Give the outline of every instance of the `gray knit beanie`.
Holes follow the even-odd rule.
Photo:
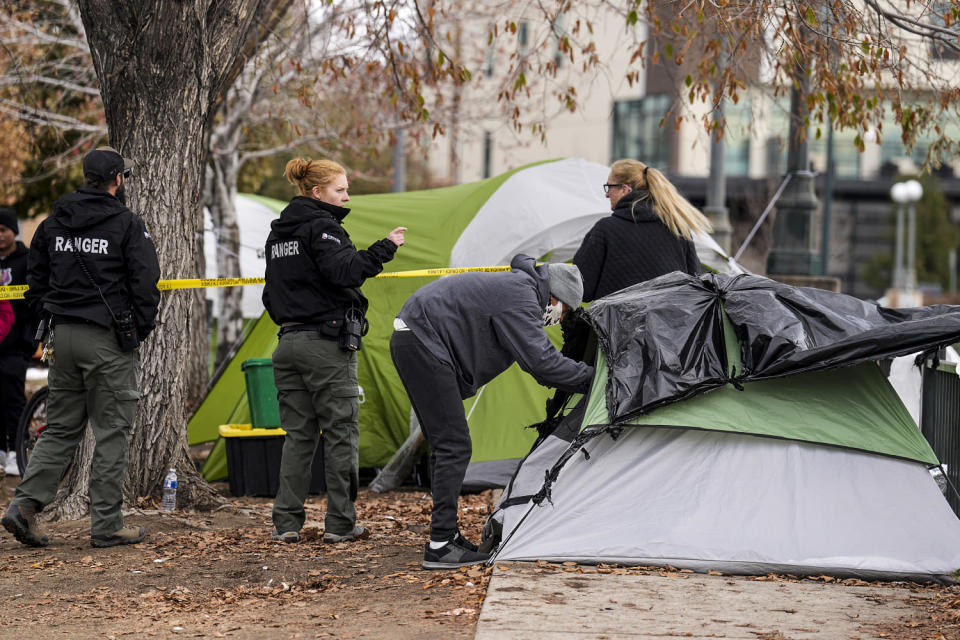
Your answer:
[[[550,293],[559,300],[564,303],[572,309],[578,308],[582,302],[583,292],[582,276],[577,266],[560,263],[553,263],[548,265],[548,273]]]

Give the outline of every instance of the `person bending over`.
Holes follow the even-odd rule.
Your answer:
[[[433,502],[430,539],[424,546],[423,568],[442,569],[481,563],[490,559],[459,532],[457,514],[458,498],[473,448],[462,401],[516,362],[542,385],[578,392],[587,392],[594,373],[592,366],[563,357],[549,340],[543,326],[558,323],[568,311],[581,305],[582,283],[578,269],[574,265],[556,264],[537,266],[533,258],[519,254],[512,260],[510,272],[469,273],[442,278],[419,289],[408,299],[396,319],[390,345],[392,358],[433,454],[432,488]]]

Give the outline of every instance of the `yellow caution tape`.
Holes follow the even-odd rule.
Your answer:
[[[22,293],[28,289],[28,285],[12,285],[10,286],[6,286],[0,287],[0,300],[22,299],[24,297]]]
[[[160,280],[157,285],[159,290],[164,291],[170,290],[253,285],[261,285],[265,283],[265,278],[213,278],[211,279],[180,279]],[[374,277],[379,278],[428,277],[451,275],[472,272],[494,272],[509,271],[511,267],[505,266],[484,267],[438,268],[382,273]],[[23,292],[28,289],[28,285],[16,285],[0,287],[0,300],[23,299]]]
[[[157,286],[160,291],[183,289],[190,289],[216,287],[225,287],[251,285],[261,285],[265,283],[265,278],[215,278],[213,279],[182,279],[160,280]]]
[[[491,267],[474,267],[452,268],[441,268],[414,270],[398,272],[382,273],[376,276],[376,278],[424,277],[451,275],[472,272],[492,272],[509,271],[511,267],[505,266],[495,266]]]

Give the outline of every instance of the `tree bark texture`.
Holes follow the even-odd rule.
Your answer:
[[[240,253],[240,232],[235,204],[236,188],[239,170],[239,155],[236,150],[238,141],[234,140],[227,148],[232,151],[218,152],[219,145],[213,143],[209,163],[210,170],[207,187],[207,206],[210,211],[213,225],[213,234],[217,244],[216,249],[217,277],[226,278],[241,278]],[[242,301],[243,293],[242,287],[222,287],[217,290],[219,309],[217,321],[217,345],[215,361],[215,369],[230,354],[233,346],[241,337],[243,326]],[[239,138],[239,128],[233,134],[235,138]]]
[[[218,103],[248,57],[290,4],[290,0],[160,0],[118,3],[113,0],[78,0],[101,90],[111,144],[137,164],[127,188],[130,208],[142,216],[156,245],[163,279],[203,277],[202,227],[202,194],[209,128]],[[183,290],[163,293],[156,329],[141,347],[140,402],[131,446],[128,473],[124,489],[126,503],[135,505],[137,497],[158,493],[167,468],[176,467],[180,480],[179,505],[205,507],[219,502],[189,460],[186,433],[188,413],[204,388],[208,354],[203,290]],[[74,516],[88,491],[89,457],[78,458],[87,466],[73,472],[58,502]]]

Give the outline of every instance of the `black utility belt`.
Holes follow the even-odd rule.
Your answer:
[[[286,326],[281,326],[279,333],[281,336],[289,333],[309,331],[318,333],[321,337],[333,340],[337,340],[339,336],[342,324],[340,321],[336,321],[336,326],[329,326],[325,323],[308,323]]]
[[[278,335],[282,336],[289,332],[315,331],[320,337],[331,340],[338,341],[341,348],[348,351],[360,351],[362,336],[367,333],[368,323],[361,313],[352,308],[348,311],[346,319],[336,319],[314,323],[292,324],[281,327]]]
[[[109,328],[97,322],[84,318],[54,314],[52,318],[54,325],[77,324],[97,326],[103,328]]]

